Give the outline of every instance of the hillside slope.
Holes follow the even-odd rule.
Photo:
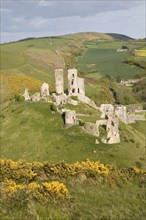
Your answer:
[[[22,159],[33,161],[37,160],[42,161],[48,160],[58,162],[56,161],[64,160],[68,162],[82,161],[88,158],[92,160],[99,160],[107,163],[114,164],[119,167],[127,167],[136,165],[138,163],[144,167],[144,149],[145,137],[143,130],[145,126],[145,122],[139,122],[137,126],[120,124],[120,131],[121,141],[119,144],[109,145],[101,143],[99,145],[95,145],[95,137],[87,134],[83,132],[80,126],[74,126],[65,130],[63,120],[60,114],[52,114],[51,112],[49,103],[42,102],[36,103],[23,102],[21,103],[12,103],[2,109],[1,120],[1,157],[15,160]],[[86,105],[74,107],[78,113],[92,115],[89,117],[82,117],[83,121],[93,120],[97,120],[100,114],[96,111]]]
[[[1,109],[2,131],[1,135],[2,139],[2,158],[38,160],[42,161],[48,159],[56,161],[62,159],[71,162],[78,160],[83,160],[89,157],[96,160],[99,159],[106,163],[114,163],[120,166],[129,166],[138,162],[144,165],[142,158],[143,158],[144,146],[143,121],[139,126],[140,130],[136,131],[136,127],[121,125],[121,143],[117,145],[109,146],[101,144],[97,147],[94,142],[94,137],[85,134],[80,127],[73,126],[71,129],[65,130],[62,118],[58,115],[51,114],[49,103],[17,103],[14,98],[18,93],[22,94],[26,87],[31,92],[39,91],[42,82],[48,82],[50,87],[51,92],[55,92],[54,83],[54,68],[64,68],[65,87],[66,89],[67,69],[81,66],[81,64],[86,65],[98,57],[97,61],[100,61],[102,65],[97,64],[97,68],[104,67],[107,69],[108,77],[103,79],[102,71],[93,70],[92,68],[87,70],[84,65],[85,70],[78,69],[79,75],[85,77],[85,86],[86,94],[95,101],[97,105],[104,103],[114,103],[114,99],[109,89],[110,86],[113,86],[114,76],[112,69],[117,68],[115,61],[111,67],[112,59],[104,65],[105,59],[109,60],[109,51],[115,51],[116,47],[121,47],[125,41],[117,41],[105,34],[99,33],[93,33],[89,32],[62,36],[36,39],[31,39],[23,40],[18,42],[1,45]],[[76,110],[82,113],[92,115],[91,120],[94,121],[100,117],[91,108],[85,105],[80,105]],[[126,100],[134,101],[131,94],[131,89],[123,88],[118,85],[115,90],[121,93],[126,93]],[[142,43],[128,43],[128,47],[132,49],[144,44]],[[129,67],[131,72],[135,67]],[[129,73],[123,71],[123,76]],[[124,96],[121,99],[124,105]],[[93,153],[94,150],[98,150],[96,154]],[[85,120],[90,120],[87,116]],[[138,68],[138,71],[142,69]]]
[[[56,68],[60,68],[64,69],[64,76],[66,82],[67,69],[72,68],[78,68],[78,74],[88,78],[84,83],[88,88],[88,84],[85,83],[89,81],[89,77],[93,73],[95,78],[107,75],[114,78],[118,77],[125,78],[133,77],[135,74],[139,74],[145,71],[139,67],[126,63],[128,58],[133,50],[143,46],[145,42],[121,41],[117,41],[111,36],[101,33],[87,32],[89,33],[80,33],[61,36],[38,38],[29,38],[16,42],[4,44],[0,46],[1,56],[1,71],[2,81],[1,85],[2,97],[2,101],[13,97],[15,93],[22,93],[26,87],[31,91],[37,91],[39,85],[43,82],[48,82],[52,91],[54,91],[54,71]],[[117,54],[116,50],[122,46],[123,44],[128,46],[130,50],[128,53],[121,53]],[[107,97],[102,99],[102,102],[107,102]],[[30,83],[34,78],[34,85]],[[110,93],[108,90],[108,98],[110,97]],[[91,83],[90,87],[95,85]]]
[[[134,40],[134,38],[132,38],[126,35],[114,33],[107,33],[107,35],[108,35],[114,38],[114,39],[123,40]]]

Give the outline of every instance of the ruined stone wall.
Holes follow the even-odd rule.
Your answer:
[[[68,87],[69,95],[77,95],[78,93],[78,86],[77,73],[77,69],[69,69],[68,72]]]
[[[127,123],[127,113],[126,106],[120,106],[116,108],[115,111],[115,115],[117,115],[120,120],[124,123]]]
[[[65,113],[65,124],[76,124],[76,114],[75,110],[66,110]]]
[[[78,96],[79,94],[84,96],[85,94],[84,79],[85,78],[81,78],[77,76],[77,69],[69,69],[68,72],[68,87],[69,95],[73,95]]]
[[[98,126],[94,123],[87,122],[84,124],[84,128],[83,128],[85,132],[94,136],[98,137],[99,135]]]
[[[31,100],[31,97],[29,93],[27,88],[26,88],[23,94],[25,101]]]
[[[78,93],[82,95],[85,95],[85,89],[84,82],[84,78],[77,77],[77,83],[78,89]]]
[[[64,92],[64,94],[60,94],[60,95],[53,94],[53,102],[54,100],[57,106],[61,105],[62,106],[67,104],[67,96]]]
[[[107,122],[107,128],[106,126],[107,134],[107,143],[110,144],[118,143],[120,142],[119,127],[119,121],[116,117],[115,119],[108,119]]]
[[[50,92],[49,94],[49,85],[47,83],[43,83],[41,88],[40,93],[42,98],[45,97],[49,96]]]
[[[63,69],[56,69],[55,72],[55,84],[56,92],[57,94],[61,94],[64,93],[64,82],[63,73]]]
[[[95,102],[91,100],[91,99],[84,95],[78,94],[78,99],[82,102],[89,105],[90,106],[97,110],[99,110],[99,106],[98,108],[95,103],[93,103]]]

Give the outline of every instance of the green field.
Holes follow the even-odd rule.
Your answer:
[[[125,53],[126,52],[117,52],[116,49],[110,48],[99,48],[101,47],[97,45],[96,48],[94,45],[94,48],[88,48],[84,55],[78,59],[79,67],[80,71],[86,73],[86,74],[90,72],[97,72],[101,74],[102,75],[108,75],[114,78],[115,78],[118,76],[125,79],[127,78],[131,78],[136,74],[142,73],[145,71],[143,70],[142,70],[138,67],[125,64],[123,62],[126,58],[130,56],[129,52]]]

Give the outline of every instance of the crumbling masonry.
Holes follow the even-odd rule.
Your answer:
[[[78,96],[78,94],[85,95],[84,79],[85,78],[81,78],[77,77],[77,69],[69,69],[68,72],[68,92],[70,96]]]

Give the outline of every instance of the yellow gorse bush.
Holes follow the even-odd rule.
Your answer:
[[[132,169],[131,167],[132,173],[137,174],[142,174],[146,175],[146,170],[141,169],[136,167],[132,167]]]
[[[57,181],[49,182],[45,182],[41,184],[34,182],[27,184],[18,184],[14,181],[11,179],[6,179],[5,181],[1,182],[1,194],[4,199],[11,199],[15,197],[21,190],[25,190],[24,191],[23,193],[27,194],[28,199],[29,198],[32,198],[38,201],[39,202],[44,202],[50,200],[51,198],[62,199],[69,199],[69,193],[65,185],[64,184]]]
[[[146,50],[134,50],[135,55],[141,57],[146,57]]]
[[[48,166],[49,169],[47,170],[49,171],[56,175],[75,175],[81,173],[90,174],[91,172],[97,174],[103,174],[108,175],[110,173],[110,169],[106,166],[98,161],[94,162],[95,161],[90,161],[88,158],[86,161],[73,163],[74,164],[67,164],[63,162],[56,164],[51,164],[50,167]],[[46,165],[47,167],[47,164]]]
[[[94,162],[89,160],[88,158],[86,161],[80,162],[82,163],[77,162],[71,165],[71,169],[75,171],[74,172],[79,169],[81,171],[86,171],[84,172],[90,171],[94,172],[98,174],[103,174],[108,175],[110,172],[109,168],[103,164],[98,161]]]
[[[45,182],[42,184],[46,192],[52,195],[55,195],[56,197],[63,198],[68,198],[69,194],[67,189],[65,185],[64,184],[57,181],[54,181],[50,183]]]
[[[17,192],[17,191],[25,188],[26,186],[23,184],[16,184],[16,182],[11,179],[7,179],[3,182],[2,183],[2,193],[6,193],[4,194],[9,197],[13,196],[13,194]]]
[[[11,179],[18,180],[20,182],[28,182],[34,178],[37,174],[37,173],[32,170],[32,163],[27,163],[23,161],[14,162],[13,160],[0,160],[0,164],[1,170],[0,175],[1,179]]]
[[[27,88],[28,88],[30,92],[34,92],[40,90],[41,84],[42,84],[41,81],[38,80],[27,76],[21,75],[12,75],[6,74],[2,72],[1,71],[0,77],[2,81],[3,84],[4,82],[7,86],[7,92],[11,94],[11,95],[20,94],[18,93],[23,93],[26,87]]]
[[[63,179],[63,181],[69,176],[77,176],[83,173],[87,177],[93,177],[101,175],[105,178],[109,180],[120,178],[129,178],[130,176],[134,177],[141,175],[146,175],[146,170],[138,169],[140,168],[135,167],[128,169],[120,170],[109,167],[103,164],[98,161],[90,161],[88,158],[86,161],[69,164],[65,163],[66,162],[52,163],[46,162],[42,163],[38,162],[32,162],[32,163],[20,160],[16,162],[12,160],[5,160],[1,159],[0,162],[0,178],[1,196],[4,201],[10,200],[14,200],[15,198],[22,199],[24,198],[33,199],[41,203],[44,203],[55,199],[68,200],[70,197],[68,190],[64,184],[64,183],[54,180],[57,179]]]

